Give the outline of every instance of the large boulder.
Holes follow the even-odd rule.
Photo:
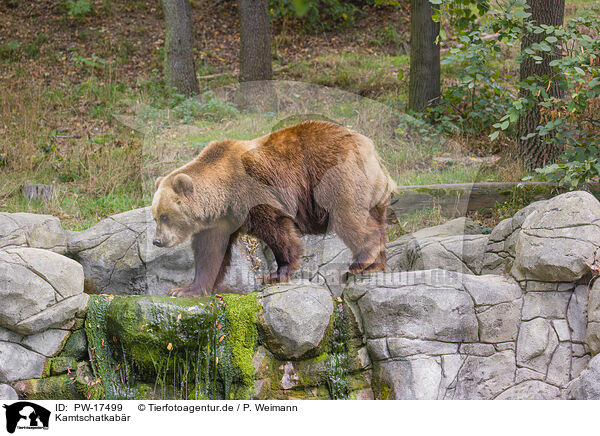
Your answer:
[[[513,217],[505,219],[496,226],[489,235],[487,244],[485,251],[481,272],[483,274],[504,274],[509,272],[513,264],[516,253],[516,244],[518,240],[522,225],[526,218],[534,211],[545,203],[545,200],[532,203],[519,211]]]
[[[472,297],[462,286],[461,274],[438,270],[385,273],[366,275],[350,283],[344,293],[352,301],[357,302],[362,317],[366,338],[371,339],[386,337],[400,337],[447,342],[475,342],[478,337],[478,325]]]
[[[49,360],[61,350],[78,318],[83,316],[89,297],[83,293],[83,271],[81,265],[71,259],[50,251],[33,248],[10,248],[0,252],[0,297],[4,303],[0,306],[0,382],[13,382],[17,380],[42,377]]]
[[[540,204],[530,213],[522,224],[515,250],[515,259],[510,273],[518,280],[537,280],[547,282],[573,282],[581,279],[598,259],[598,250],[600,246],[600,203],[591,193],[576,191],[557,196]]]
[[[565,399],[590,400],[600,400],[600,357],[596,355],[589,363],[588,367],[582,371],[580,375],[569,383],[565,393]]]
[[[197,351],[200,339],[207,335],[214,327],[216,317],[208,298],[174,298],[159,296],[136,297],[132,296],[121,296],[112,300],[106,314],[106,337],[115,339],[126,350],[128,358],[132,365],[143,373],[151,373],[157,370],[156,366],[164,363],[162,358],[168,348],[175,353],[189,351]]]
[[[481,227],[468,218],[460,217],[440,225],[422,229],[410,234],[405,235],[387,244],[387,270],[391,272],[434,269],[438,268],[453,271],[475,274],[479,273],[487,240],[487,236],[481,234]]]
[[[192,281],[194,276],[194,260],[190,242],[170,248],[158,248],[153,245],[155,227],[150,208],[142,208],[111,216],[87,230],[78,232],[68,232],[68,251],[71,256],[83,265],[86,278],[86,291],[93,293],[164,295],[170,289]],[[266,265],[260,244],[250,239],[242,238],[233,246],[231,266],[219,290],[246,293],[258,289]]]
[[[0,326],[23,335],[30,335],[42,332],[51,328],[70,328],[77,314],[81,314],[87,305],[88,297],[83,291],[84,276],[82,267],[75,261],[50,251],[32,248],[16,248],[0,251],[0,297],[3,302],[0,308]]]
[[[331,295],[328,290],[320,286],[304,281],[270,286],[264,289],[260,295],[260,304],[262,308],[259,318],[259,328],[266,346],[273,354],[284,360],[293,360],[316,355],[324,341],[333,313],[333,303]]]
[[[66,254],[67,242],[66,233],[63,229],[58,218],[48,215],[43,215],[27,213],[0,213],[0,249],[11,247],[30,247],[50,250],[60,254]]]

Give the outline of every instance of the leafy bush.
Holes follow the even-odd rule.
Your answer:
[[[328,29],[334,28],[341,25],[348,25],[352,23],[358,9],[355,5],[347,1],[337,0],[269,0],[269,10],[274,22],[278,23],[295,22],[301,22],[307,30],[312,31]]]
[[[498,119],[505,114],[515,96],[508,77],[502,77],[497,66],[505,62],[503,51],[499,40],[486,36],[495,33],[496,21],[495,15],[489,12],[489,2],[485,0],[429,0],[434,6],[433,20],[447,22],[455,31],[450,39],[444,30],[444,25],[440,26],[440,40],[449,40],[451,47],[446,55],[442,59],[441,63],[454,72],[457,79],[443,87],[441,98],[438,105],[429,110],[446,133],[465,133],[473,135],[490,132]],[[516,33],[511,37],[504,35],[504,42],[511,47],[519,37]]]
[[[479,31],[472,31],[467,34],[457,36],[461,46],[451,48],[446,56],[442,59],[442,64],[452,66],[456,71],[457,80],[444,88],[438,105],[430,109],[435,118],[440,121],[444,131],[448,133],[459,132],[473,135],[490,132],[493,128],[494,123],[505,114],[515,97],[514,91],[507,84],[507,78],[502,77],[499,71],[490,65],[495,60],[502,61],[503,56],[499,44],[495,41],[483,40]]]
[[[64,4],[67,14],[71,17],[78,18],[83,17],[89,15],[92,11],[92,6],[89,0],[67,0]]]
[[[559,163],[550,165],[538,171],[538,177],[555,182],[562,186],[576,188],[599,175],[600,147],[600,38],[600,15],[580,17],[571,20],[564,26],[535,25],[529,21],[524,23],[528,30],[546,36],[541,42],[532,44],[525,50],[521,58],[529,57],[538,63],[543,61],[542,54],[554,55],[555,59],[550,62],[554,73],[552,77],[531,76],[519,85],[527,92],[512,101],[507,113],[494,126],[497,130],[490,135],[492,139],[518,122],[519,117],[536,105],[540,106],[541,120],[536,131],[528,133],[528,137],[538,136],[543,146],[552,146],[564,150]],[[548,92],[552,83],[558,83],[562,93],[562,98],[553,97]]]

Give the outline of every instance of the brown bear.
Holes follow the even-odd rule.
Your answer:
[[[352,251],[353,261],[349,268],[350,273],[382,271],[385,267],[386,213],[394,184],[378,157],[373,142],[361,134],[331,122],[307,121],[252,140],[226,140],[212,142],[192,161],[167,175],[156,180],[157,189],[152,202],[152,212],[157,225],[154,246],[169,247],[185,242],[191,237],[195,263],[195,278],[190,286],[170,290],[170,295],[185,296],[208,295],[223,277],[229,264],[231,247],[240,232],[256,236],[272,249],[278,269],[264,279],[268,283],[288,281],[299,267],[302,254],[301,234],[323,234],[330,230],[335,232]]]

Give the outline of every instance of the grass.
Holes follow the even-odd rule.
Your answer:
[[[339,88],[366,97],[384,97],[385,102],[391,102],[395,99],[405,101],[408,94],[407,81],[402,79],[408,76],[409,59],[407,55],[393,56],[383,54],[377,55],[367,53],[345,52],[338,53],[330,52],[308,59],[300,61],[291,66],[290,75],[308,82],[331,87]]]
[[[484,177],[475,168],[465,169],[458,168],[414,170],[415,165],[430,160],[432,156],[446,149],[438,137],[414,119],[403,120],[403,129],[397,130],[399,120],[386,104],[367,98],[358,98],[354,93],[297,82],[277,82],[277,92],[284,108],[279,114],[250,111],[241,112],[215,96],[228,88],[221,88],[190,101],[171,96],[154,83],[144,83],[137,87],[129,87],[111,78],[101,80],[93,76],[80,83],[65,83],[60,86],[40,87],[24,86],[24,75],[15,69],[15,77],[21,77],[0,98],[0,116],[4,135],[0,141],[0,211],[46,213],[61,217],[66,228],[81,230],[107,216],[149,204],[153,188],[152,179],[191,159],[210,141],[223,138],[250,139],[270,132],[277,128],[306,119],[328,119],[357,130],[374,139],[393,177],[401,184],[445,183],[475,180]],[[55,185],[54,195],[48,201],[26,201],[20,194],[20,187],[28,182]],[[346,66],[333,81],[339,83],[377,63],[375,57],[359,62],[355,56],[343,54],[339,57]],[[363,88],[385,89],[387,78],[373,74],[355,86]],[[389,56],[384,58],[383,71],[401,63]],[[393,92],[382,97],[384,101],[402,93],[395,79]],[[330,65],[336,65],[333,55],[327,55]]]
[[[261,111],[241,111],[223,101],[235,101],[232,89],[236,79],[235,74],[200,80],[206,92],[199,99],[187,100],[168,92],[154,75],[130,85],[120,81],[114,71],[136,50],[125,40],[104,40],[96,30],[81,29],[79,39],[96,50],[94,55],[74,47],[72,52],[64,53],[56,49],[44,34],[31,41],[21,42],[5,39],[0,48],[0,67],[7,73],[0,99],[0,211],[48,213],[61,217],[67,229],[84,229],[106,216],[150,204],[154,178],[191,159],[210,141],[223,138],[250,139],[270,132],[278,127],[306,119],[328,119],[357,130],[373,139],[388,169],[399,185],[406,185],[515,180],[524,172],[509,159],[493,167],[437,166],[434,161],[442,153],[461,156],[478,152],[490,153],[484,146],[475,149],[467,146],[474,138],[442,138],[427,122],[402,113],[407,99],[409,57],[372,52],[368,47],[359,51],[311,51],[300,60],[280,67],[276,64],[276,89],[281,109],[278,114]],[[83,79],[64,77],[57,81],[31,80],[28,61],[39,57],[70,63]],[[46,202],[27,202],[20,193],[20,187],[29,182],[55,185],[54,195]],[[404,227],[393,232],[409,231],[424,225],[438,224],[446,219],[434,210],[406,218]],[[373,31],[373,38],[387,45],[405,41],[405,36],[387,25]],[[490,61],[506,77],[516,68],[511,52],[507,58]],[[594,5],[594,0],[578,0],[569,2],[566,15],[574,15]],[[210,75],[221,71],[197,55],[198,75]],[[443,66],[445,82],[455,80],[458,67]],[[162,56],[159,49],[149,61],[153,66]]]

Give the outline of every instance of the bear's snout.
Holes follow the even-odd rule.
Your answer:
[[[158,247],[162,247],[163,245],[163,243],[161,239],[157,238],[153,240],[153,245],[154,245]]]

